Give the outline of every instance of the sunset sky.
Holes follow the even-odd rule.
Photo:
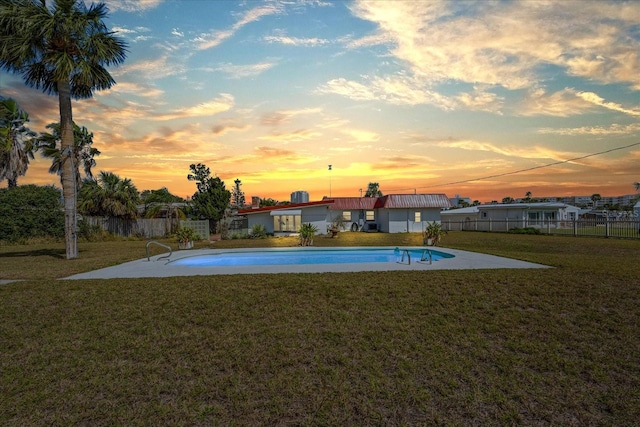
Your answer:
[[[327,196],[360,196],[370,182],[378,182],[383,193],[445,193],[487,202],[509,196],[517,198],[530,191],[534,197],[600,194],[607,197],[634,193],[633,181],[640,181],[640,1],[524,1],[465,2],[407,1],[301,1],[109,0],[107,25],[128,43],[128,57],[122,66],[109,68],[117,84],[107,91],[97,92],[93,99],[73,102],[74,121],[94,133],[94,146],[101,151],[94,173],[104,170],[132,179],[138,190],[166,188],[183,198],[196,192],[195,184],[186,179],[190,163],[204,163],[231,188],[235,179],[241,179],[244,195],[288,201],[291,191],[307,190],[312,201]],[[44,132],[46,124],[59,121],[57,98],[26,87],[20,77],[0,72],[0,95],[13,98],[31,115],[30,129]],[[59,177],[47,173],[50,163],[38,155],[19,184],[59,184]]]

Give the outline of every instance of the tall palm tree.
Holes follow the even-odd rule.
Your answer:
[[[92,169],[96,165],[95,157],[102,153],[96,148],[92,147],[93,139],[93,133],[90,133],[86,127],[80,127],[73,122],[74,140],[72,166],[75,172],[75,179],[77,183],[81,183],[80,167],[82,165],[86,178],[93,179]],[[60,123],[51,123],[45,127],[53,131],[50,133],[42,133],[38,136],[36,144],[38,150],[41,150],[44,157],[52,159],[52,163],[49,169],[50,173],[60,175],[62,184],[63,159],[62,150],[58,147],[61,140]]]
[[[633,184],[636,190],[636,191],[640,191],[640,182],[634,182],[634,184]]]
[[[76,189],[75,174],[71,163],[74,141],[71,99],[91,98],[94,91],[110,88],[115,82],[105,67],[122,63],[126,56],[126,44],[110,32],[102,20],[108,15],[104,3],[92,4],[88,9],[82,0],[61,0],[49,1],[49,7],[46,0],[0,0],[0,68],[22,75],[27,85],[51,94],[57,94],[59,102],[62,163],[62,183],[64,200],[66,255],[67,259],[77,258],[78,252],[76,234]]]
[[[117,175],[111,172],[101,171],[97,180],[86,180],[79,192],[79,210],[89,215],[102,216],[127,219],[134,219],[137,215],[137,208],[139,197],[137,189],[131,180],[127,178],[122,179]]]
[[[17,186],[18,177],[26,175],[30,159],[34,158],[33,152],[34,150],[33,138],[36,134],[28,128],[25,124],[29,119],[28,113],[20,109],[16,101],[12,99],[2,99],[0,102],[0,181],[7,179],[9,188],[13,188]]]

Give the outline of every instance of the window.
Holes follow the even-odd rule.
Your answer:
[[[368,221],[374,221],[375,219],[375,212],[373,211],[366,211],[365,218]]]
[[[274,232],[297,232],[301,225],[301,215],[274,215]]]
[[[351,211],[343,211],[342,213],[342,217],[343,217],[345,221],[351,221]]]
[[[414,222],[421,222],[421,213],[420,211],[416,211],[415,213],[414,211]]]

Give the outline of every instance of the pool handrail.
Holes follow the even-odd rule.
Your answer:
[[[155,244],[165,248],[169,249],[169,253],[168,255],[164,255],[157,258],[156,261],[166,258],[168,259],[171,257],[172,253],[172,248],[168,245],[155,241],[148,241],[146,245],[146,249],[147,261],[150,261],[149,248],[150,244]]]

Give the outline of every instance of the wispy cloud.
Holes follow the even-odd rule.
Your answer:
[[[260,63],[243,65],[225,64],[220,65],[216,67],[212,68],[212,71],[219,71],[223,72],[227,74],[232,78],[239,78],[255,76],[259,75],[277,65],[277,63],[273,62],[262,62]]]
[[[175,112],[164,114],[158,114],[152,117],[151,120],[162,121],[183,118],[188,118],[212,116],[229,110],[234,106],[234,97],[229,94],[221,94],[221,96],[208,102],[205,102],[192,107],[181,109]]]
[[[602,97],[592,92],[578,92],[577,96],[586,101],[595,105],[615,111],[621,112],[629,115],[636,116],[640,116],[640,107],[630,108],[626,108],[617,103],[609,102],[605,101]]]
[[[573,128],[542,128],[537,130],[537,133],[544,134],[554,134],[568,136],[591,135],[596,136],[619,135],[629,135],[640,132],[640,122],[627,125],[614,124],[605,127],[599,126],[588,126]]]
[[[215,31],[199,35],[195,40],[197,48],[201,50],[205,50],[217,46],[227,39],[233,36],[235,32],[244,26],[258,20],[262,17],[277,14],[282,12],[282,8],[276,4],[270,4],[251,9],[240,15],[237,21],[230,29]]]
[[[407,76],[427,84],[453,81],[500,86],[511,90],[536,88],[543,78],[542,68],[551,64],[571,75],[578,76],[605,83],[627,83],[638,89],[640,85],[640,39],[633,35],[640,18],[640,2],[583,2],[578,9],[573,2],[481,2],[477,3],[455,2],[382,2],[356,1],[351,7],[352,13],[359,18],[375,23],[378,27],[373,34],[346,44],[350,49],[384,43],[388,45],[390,54],[406,65]],[[336,78],[325,85],[325,91],[353,96],[357,99],[381,99],[394,103],[409,99],[396,91],[403,89],[395,85],[381,85],[364,77],[361,82],[347,82]],[[457,99],[462,105],[478,108],[476,101],[483,99],[466,95]],[[491,99],[489,111],[496,109]]]
[[[330,41],[326,39],[314,38],[301,38],[285,36],[267,36],[263,39],[269,43],[278,43],[286,45],[295,46],[319,46],[328,44]]]
[[[113,12],[121,10],[127,12],[138,12],[147,10],[155,8],[165,0],[102,0],[108,7],[109,11]]]

